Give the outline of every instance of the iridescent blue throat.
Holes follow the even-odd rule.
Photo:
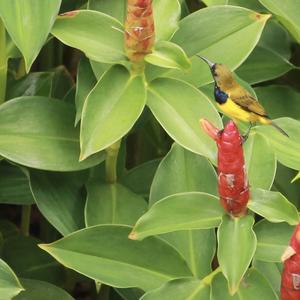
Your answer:
[[[223,104],[226,103],[226,102],[228,98],[228,94],[224,93],[226,92],[221,91],[219,87],[215,83],[214,92],[215,99],[219,104]]]

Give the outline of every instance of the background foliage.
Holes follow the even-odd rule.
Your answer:
[[[284,6],[280,0],[210,0],[196,1],[154,0],[155,45],[152,52],[145,57],[145,70],[140,73],[133,72],[124,47],[125,0],[0,0],[0,217],[0,299],[60,299],[150,300],[155,299],[199,300],[254,299],[279,299],[281,263],[280,257],[287,245],[294,226],[299,222],[300,192],[299,178],[300,162],[300,92],[299,85],[300,41],[299,0],[288,0]],[[205,117],[221,129],[226,118],[221,118],[212,99],[212,78],[206,65],[196,57],[199,52],[213,61],[224,63],[234,70],[238,80],[258,98],[270,115],[290,135],[289,140],[269,126],[256,126],[244,147],[251,192],[248,215],[241,218],[231,218],[225,214],[219,203],[217,191],[216,158],[217,150],[215,144],[199,127],[199,119]],[[239,124],[241,131],[245,130],[245,124]]]

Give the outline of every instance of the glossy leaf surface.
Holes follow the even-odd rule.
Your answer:
[[[105,225],[101,226],[96,226],[81,230],[51,244],[47,245],[39,245],[45,250],[55,257],[58,261],[79,272],[91,278],[116,287],[138,287],[144,290],[149,290],[155,288],[172,279],[191,276],[191,274],[182,258],[171,246],[159,239],[155,238],[150,238],[141,242],[128,240],[128,235],[131,229],[127,226],[113,225]]]
[[[0,107],[0,154],[6,158],[13,161],[26,166],[41,169],[57,171],[69,171],[83,169],[90,167],[97,164],[105,158],[101,155],[96,156],[84,162],[78,162],[79,156],[79,138],[78,130],[74,129],[74,118],[75,112],[72,106],[61,101],[40,97],[23,97],[9,101]]]
[[[215,123],[217,127],[222,128],[221,120],[218,113],[207,97],[200,91],[185,83],[174,79],[161,78],[152,82],[148,89],[148,93],[147,104],[156,118],[172,138],[180,145],[191,151],[205,156],[214,161],[216,160],[216,147],[215,142],[200,129],[199,122],[200,118],[206,118]]]
[[[255,255],[255,259],[264,261],[269,262],[281,262],[280,258],[287,247],[294,228],[294,227],[289,225],[285,223],[281,223],[277,224],[271,223],[265,220],[263,220],[256,224],[254,228],[257,238],[257,247]]]
[[[132,127],[142,112],[145,104],[145,88],[143,80],[141,76],[130,76],[129,72],[122,66],[114,66],[104,75],[91,92],[85,102],[82,113],[81,132],[81,160],[89,156],[106,148],[124,136]]]
[[[249,215],[238,218],[231,217],[224,214],[222,222],[218,230],[218,258],[222,271],[228,282],[228,287],[231,295],[235,294],[239,288],[240,283],[249,266],[255,252],[257,242],[256,237],[252,228],[254,223],[254,218]]]
[[[45,0],[41,1],[31,0],[24,1],[12,0],[8,1],[2,0],[0,2],[0,15],[12,39],[22,53],[24,57],[27,71],[29,71],[32,64],[46,40],[60,8],[61,0]]]
[[[24,288],[21,284],[17,277],[14,273],[12,269],[7,265],[8,264],[1,259],[0,260],[0,279],[1,283],[0,287],[0,291],[2,299],[10,299],[20,293]]]
[[[298,213],[297,208],[284,197],[281,193],[259,189],[252,189],[251,192],[250,200],[248,203],[248,208],[262,216],[271,222],[286,222],[291,225],[295,225],[299,223],[299,217]]]
[[[86,226],[91,226],[101,224],[118,224],[133,225],[140,216],[146,211],[147,207],[146,201],[142,197],[135,194],[121,184],[102,184],[100,185],[98,181],[88,183],[87,188],[88,195],[85,210]]]
[[[180,193],[169,196],[161,200],[152,206],[149,211],[140,218],[136,224],[131,234],[130,238],[135,239],[142,239],[148,236],[188,229],[204,229],[213,228],[219,225],[222,216],[224,212],[220,206],[218,198],[212,195],[198,192],[190,192],[188,193]]]
[[[126,60],[123,47],[123,26],[114,18],[100,12],[85,10],[79,10],[59,16],[56,21],[51,32],[52,34],[64,43],[72,47],[77,48],[84,52],[89,58],[99,62],[112,63],[117,63]]]

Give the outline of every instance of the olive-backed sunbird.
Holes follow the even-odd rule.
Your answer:
[[[261,104],[244,88],[235,80],[231,71],[224,64],[214,63],[208,60],[207,58],[197,55],[200,58],[207,63],[210,68],[215,83],[214,88],[214,95],[217,105],[222,112],[229,117],[235,120],[250,122],[250,126],[246,135],[247,137],[253,124],[254,123],[258,122],[262,124],[267,124],[271,125],[284,135],[288,137],[288,134],[269,118]]]

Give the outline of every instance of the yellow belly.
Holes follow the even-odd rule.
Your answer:
[[[219,108],[224,114],[233,119],[248,122],[259,122],[265,124],[269,124],[268,120],[265,118],[258,115],[257,114],[246,111],[243,109],[229,98],[228,98],[226,102],[223,104],[217,104]]]

